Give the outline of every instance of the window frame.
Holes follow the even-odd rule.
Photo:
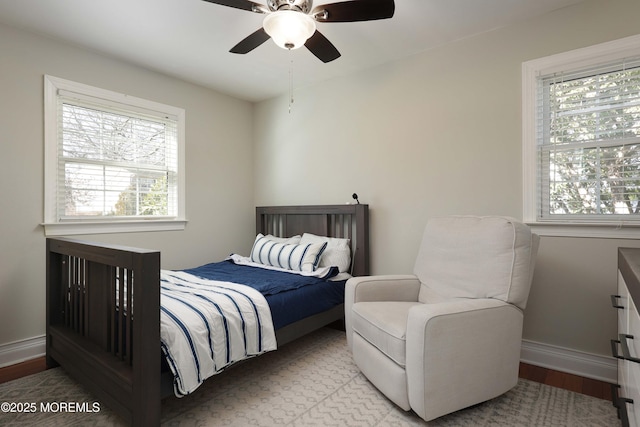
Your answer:
[[[537,234],[551,236],[611,238],[640,238],[640,221],[625,221],[618,218],[607,220],[603,218],[598,220],[554,219],[539,219],[537,215],[539,188],[537,141],[537,99],[539,76],[562,72],[571,72],[618,60],[627,57],[640,55],[640,34],[592,46],[524,62],[522,66],[522,161],[523,183],[523,220],[532,227]]]
[[[184,230],[186,225],[185,204],[185,110],[180,108],[71,81],[48,75],[44,75],[44,218],[42,225],[46,236],[52,236],[133,232]],[[57,192],[58,158],[58,91],[66,91],[104,101],[105,108],[114,103],[122,107],[156,112],[177,117],[177,212],[175,216],[157,218],[106,218],[96,217],[61,221],[58,217]]]

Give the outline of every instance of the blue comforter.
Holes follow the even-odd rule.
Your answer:
[[[266,298],[271,310],[273,323],[276,330],[307,317],[330,309],[344,303],[344,280],[338,281],[327,280],[324,278],[304,276],[298,274],[272,270],[248,265],[236,264],[229,259],[224,261],[212,263],[186,270],[185,271],[198,277],[247,285],[261,292]],[[333,267],[327,276],[332,277],[339,272]]]
[[[205,279],[232,282],[247,285],[259,291],[265,296],[274,295],[279,293],[296,289],[306,286],[325,283],[327,279],[307,276],[302,276],[298,274],[265,269],[262,268],[236,264],[230,260],[212,263],[183,271]],[[337,269],[333,274],[337,274]]]

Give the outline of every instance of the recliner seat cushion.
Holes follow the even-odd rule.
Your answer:
[[[406,341],[407,319],[410,308],[421,303],[417,302],[397,302],[385,301],[383,302],[363,302],[355,303],[352,308],[352,326],[354,331],[404,369],[406,365]]]

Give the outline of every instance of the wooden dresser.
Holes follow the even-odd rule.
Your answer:
[[[619,248],[618,253],[618,266],[617,295],[611,295],[612,304],[618,311],[618,338],[611,341],[612,353],[618,360],[618,386],[613,395],[614,404],[618,409],[619,415],[623,426],[637,426],[640,421],[640,315],[637,308],[640,304],[640,249],[630,248]]]

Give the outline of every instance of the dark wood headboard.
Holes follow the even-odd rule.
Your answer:
[[[281,237],[289,237],[307,232],[324,236],[350,239],[352,254],[352,275],[357,276],[370,275],[369,244],[369,213],[367,204],[347,204],[343,205],[280,206],[256,207],[256,232]]]

